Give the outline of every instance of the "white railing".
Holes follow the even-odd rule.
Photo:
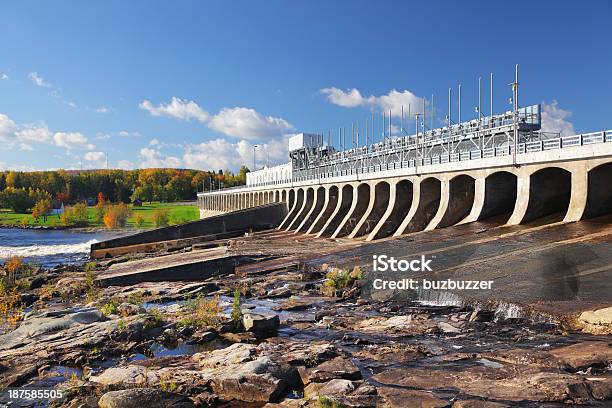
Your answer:
[[[455,162],[506,156],[513,154],[514,149],[513,145],[507,145],[455,153],[437,155],[405,161],[396,161],[374,166],[352,168],[348,170],[319,172],[315,169],[309,170],[307,175],[296,173],[292,179],[273,181],[234,187],[203,193],[197,193],[201,195],[211,193],[227,192],[239,189],[258,187],[266,187],[294,182],[313,180],[351,175],[419,166],[434,165]],[[592,144],[612,142],[612,130],[547,139],[522,143],[517,146],[517,154],[531,153],[535,152],[562,149]]]

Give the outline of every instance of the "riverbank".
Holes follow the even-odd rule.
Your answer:
[[[22,297],[28,304],[19,327],[0,339],[0,386],[52,386],[65,396],[54,402],[55,406],[135,406],[135,401],[180,406],[262,407],[271,402],[267,407],[406,407],[415,406],[448,407],[560,406],[575,405],[605,407],[612,397],[612,352],[609,335],[590,333],[564,314],[523,312],[525,305],[461,302],[445,294],[425,299],[375,299],[364,290],[369,279],[358,269],[341,271],[314,261],[317,256],[330,258],[342,248],[353,255],[361,253],[352,242],[320,240],[266,232],[225,242],[226,251],[252,256],[252,261],[206,279],[178,282],[146,282],[125,286],[94,287],[93,280],[113,271],[113,265],[121,264],[128,270],[131,264],[175,258],[182,254],[139,254],[101,261],[94,266],[53,269],[29,278]],[[574,321],[612,330],[609,309],[586,315],[573,315]],[[223,250],[219,247],[200,250],[188,249],[192,258]],[[278,256],[284,250],[292,256],[293,262]]]
[[[176,224],[188,222],[199,219],[199,211],[194,202],[166,203],[152,202],[154,203],[143,203],[141,207],[128,206],[131,212],[125,228],[114,229],[130,231],[155,228],[154,213],[158,211],[167,211],[167,222],[170,224]],[[85,232],[85,231],[96,232],[108,229],[101,220],[98,219],[95,207],[88,207],[87,210],[88,227],[64,226],[59,215],[48,215],[46,221],[41,218],[37,220],[30,214],[18,214],[6,209],[0,209],[0,228],[37,229],[52,229],[57,230],[68,229]]]

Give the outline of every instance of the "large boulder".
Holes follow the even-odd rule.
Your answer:
[[[88,379],[92,382],[108,386],[116,385],[131,386],[142,386],[146,384],[154,384],[159,381],[159,377],[154,370],[150,370],[142,366],[131,365],[126,367],[112,367],[107,369],[97,376],[93,376]]]
[[[550,353],[556,357],[572,371],[584,370],[592,366],[603,368],[612,362],[612,347],[605,341],[587,341],[550,350]]]
[[[248,313],[243,314],[243,325],[246,331],[248,331],[264,336],[271,336],[276,335],[280,322],[278,315],[270,316],[266,316],[258,314],[248,312]]]
[[[306,385],[312,382],[325,382],[336,378],[351,380],[356,380],[361,379],[361,374],[359,368],[348,359],[341,357],[337,357],[333,359],[325,362],[313,368],[300,368],[299,372],[303,384]]]
[[[39,315],[34,315],[23,321],[17,329],[7,334],[0,337],[0,350],[7,350],[31,343],[33,338],[46,334],[68,329],[74,326],[82,326],[103,320],[104,316],[96,309],[89,309],[76,311],[72,309],[68,309],[61,311],[49,312]]]
[[[194,403],[188,398],[178,394],[166,392],[157,389],[147,388],[135,388],[108,392],[102,396],[98,402],[99,408],[188,408],[195,407]]]

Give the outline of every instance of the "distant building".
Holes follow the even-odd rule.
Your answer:
[[[60,215],[64,213],[65,211],[65,207],[63,202],[59,201],[53,201],[52,204],[52,208],[50,212],[50,215]]]

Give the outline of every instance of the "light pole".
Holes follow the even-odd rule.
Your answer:
[[[253,146],[253,171],[257,170],[256,169],[256,148],[260,147],[260,146],[256,144],[254,145]]]

